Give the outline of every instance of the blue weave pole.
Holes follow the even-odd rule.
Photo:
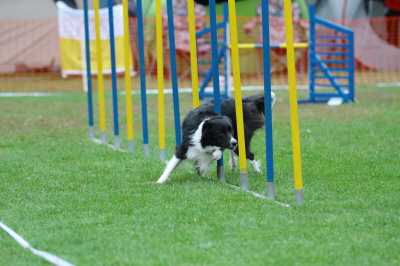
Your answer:
[[[87,89],[88,111],[89,133],[89,138],[93,139],[94,137],[94,128],[93,107],[92,85],[91,74],[90,52],[90,44],[89,29],[88,8],[88,1],[84,0],[84,14],[85,42],[86,63],[87,79]]]
[[[271,105],[272,100],[271,97],[271,81],[270,50],[269,23],[268,0],[262,0],[262,24],[263,48],[263,54],[264,88],[264,102],[265,124],[266,153],[266,171],[267,175],[266,179],[267,185],[267,197],[275,200],[274,174],[273,146],[272,114],[272,110]]]
[[[219,72],[219,67],[218,46],[218,42],[216,16],[216,4],[215,0],[209,0],[210,25],[211,44],[212,60],[212,65],[213,87],[214,107],[215,113],[221,114],[220,95]]]
[[[213,88],[214,104],[214,109],[216,113],[221,114],[220,94],[219,73],[219,62],[218,39],[217,33],[216,10],[216,0],[209,0],[210,23],[211,35],[211,40],[212,62]],[[219,180],[225,182],[223,155],[217,162],[218,167],[217,168],[217,175]]]
[[[114,31],[113,7],[113,0],[108,0],[109,22],[110,51],[111,65],[112,75],[112,90],[113,108],[114,130],[114,149],[120,149],[119,123],[118,110],[118,98],[116,68],[115,46]]]
[[[225,78],[225,92],[223,96],[223,97],[227,99],[230,97],[230,93],[229,89],[230,89],[229,85],[230,79],[230,61],[228,60],[229,54],[229,49],[225,49],[224,54],[224,58],[225,58],[224,62]],[[223,2],[223,22],[225,26],[224,29],[224,43],[227,47],[229,39],[228,37],[229,31],[229,24],[228,26],[229,18],[229,13],[228,4],[227,2]]]
[[[167,0],[168,27],[170,50],[171,77],[172,83],[173,98],[174,112],[174,121],[175,129],[176,145],[180,145],[182,141],[181,133],[180,118],[179,96],[178,93],[178,77],[177,73],[176,52],[175,41],[174,26],[173,5],[172,0]]]
[[[147,109],[146,82],[145,54],[144,43],[144,34],[143,13],[142,0],[137,0],[137,18],[138,22],[137,24],[138,30],[139,56],[140,72],[141,94],[142,119],[144,153],[146,156],[150,156],[149,142],[148,123]]]

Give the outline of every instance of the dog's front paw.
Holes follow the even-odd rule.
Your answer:
[[[249,160],[250,163],[254,172],[259,173],[261,173],[260,166],[261,166],[261,162],[259,161],[253,160]]]
[[[161,176],[156,183],[159,184],[161,184],[167,181],[168,179],[168,177]]]
[[[212,155],[215,160],[219,160],[222,156],[222,154],[221,150],[215,150],[212,154]]]
[[[231,170],[234,170],[236,168],[237,164],[237,159],[233,152],[231,152],[229,160],[229,165]]]

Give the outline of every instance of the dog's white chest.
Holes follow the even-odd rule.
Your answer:
[[[221,153],[219,147],[211,146],[207,146],[209,147],[202,148],[197,145],[188,148],[187,155],[186,153],[187,160],[191,162],[197,169],[199,175],[204,176],[206,172],[212,164],[216,159],[215,157],[216,155],[220,157]]]

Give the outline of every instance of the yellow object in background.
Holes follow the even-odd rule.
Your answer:
[[[58,0],[57,4],[58,12],[61,64],[61,72],[63,77],[70,75],[80,75],[85,69],[85,40],[84,31],[83,10],[78,10],[70,8],[62,2]],[[124,57],[125,59],[124,44],[123,13],[122,5],[113,6],[116,55],[116,73],[125,71]],[[99,9],[100,19],[100,29],[102,53],[102,58],[103,74],[111,73],[111,60],[110,55],[109,32],[108,9]],[[91,61],[91,73],[96,75],[98,71],[97,67],[96,44],[96,40],[94,20],[94,11],[89,9],[89,22]]]

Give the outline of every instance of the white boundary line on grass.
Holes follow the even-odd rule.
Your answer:
[[[376,86],[379,87],[389,87],[396,86],[400,86],[400,82],[393,82],[389,83],[377,83]]]
[[[45,259],[51,263],[55,265],[62,266],[74,266],[74,265],[58,257],[47,252],[35,249],[26,241],[20,236],[11,229],[1,222],[0,223],[0,227],[5,231],[15,240],[24,248],[31,250],[33,254],[37,255]]]
[[[0,92],[0,97],[34,97],[51,96],[57,96],[61,94],[57,93],[41,92],[2,92],[1,94]]]
[[[107,146],[113,149],[114,150],[122,152],[127,152],[126,150],[120,149],[116,150],[118,149],[115,149],[113,145],[106,143],[101,143],[103,142],[99,139],[92,138],[94,139],[89,139],[91,140],[97,144],[102,144]]]
[[[269,199],[268,197],[265,196],[252,191],[244,191],[250,193],[259,198],[265,199]],[[291,205],[287,204],[274,200],[270,199],[270,200],[271,200],[278,204],[279,205],[286,207],[291,207],[289,206]],[[234,185],[228,184],[227,185],[236,189],[243,190],[239,187]]]

